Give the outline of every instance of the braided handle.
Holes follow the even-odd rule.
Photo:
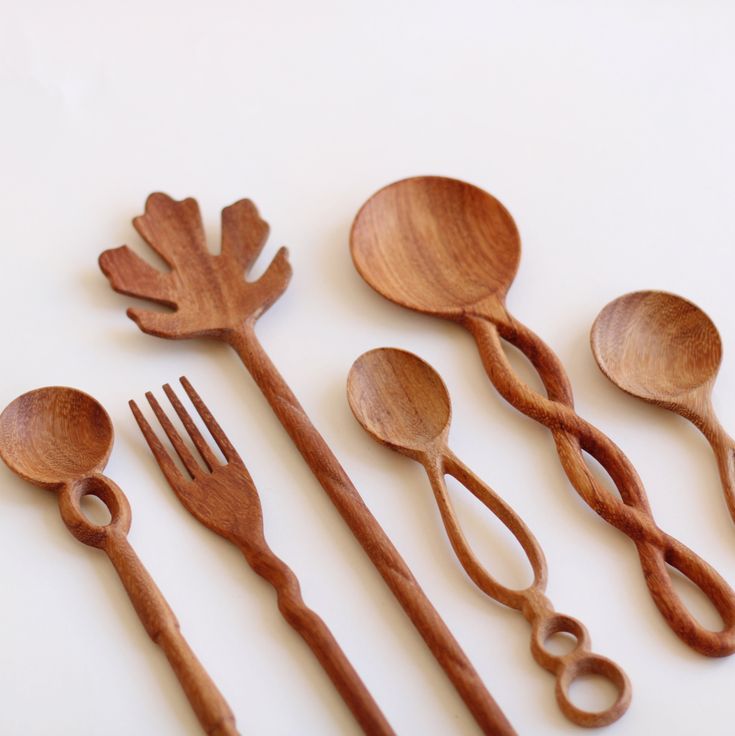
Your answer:
[[[598,514],[633,540],[636,545],[647,585],[655,603],[670,627],[688,646],[707,656],[725,656],[735,652],[735,593],[718,572],[683,544],[664,532],[655,524],[642,482],[628,458],[607,436],[576,414],[569,380],[559,359],[540,338],[502,309],[493,308],[486,313],[467,316],[463,322],[476,339],[484,366],[492,382],[502,396],[518,410],[543,424],[552,431],[562,465],[569,479],[579,494]],[[667,563],[683,574],[702,590],[723,619],[724,628],[716,632],[704,628],[689,612],[673,586]],[[548,393],[544,398],[520,380],[514,372],[502,348],[501,338],[512,344],[524,353],[538,373]],[[609,474],[620,494],[622,502],[601,485],[586,464],[583,451],[595,458]]]

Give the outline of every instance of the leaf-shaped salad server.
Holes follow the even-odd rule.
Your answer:
[[[470,331],[477,343],[486,372],[499,393],[518,410],[546,426],[552,432],[562,466],[575,489],[593,510],[635,542],[646,582],[653,599],[669,626],[687,645],[707,656],[723,656],[735,653],[735,593],[715,569],[678,540],[664,532],[655,523],[642,482],[628,458],[605,434],[575,413],[571,384],[559,359],[541,339],[509,313],[504,302],[520,261],[520,236],[511,215],[499,201],[481,189],[462,181],[441,177],[424,176],[401,180],[380,190],[365,203],[355,218],[351,234],[351,251],[358,272],[378,293],[401,306],[457,322]],[[677,569],[699,587],[719,613],[725,625],[721,631],[709,631],[693,616],[675,590],[667,564]],[[504,339],[524,353],[539,374],[546,390],[545,396],[533,390],[514,372],[501,345]],[[588,467],[583,452],[589,453],[605,468],[620,493],[620,499],[606,489]]]
[[[285,248],[281,248],[264,274],[255,283],[244,278],[265,244],[269,229],[250,200],[241,200],[223,210],[221,251],[217,256],[208,252],[198,205],[192,198],[178,202],[159,192],[148,197],[144,214],[134,220],[134,226],[149,245],[172,268],[167,274],[152,267],[125,246],[103,252],[99,265],[116,291],[171,307],[170,313],[131,309],[127,313],[147,334],[173,339],[208,337],[223,341],[234,348],[311,469],[341,515],[406,612],[485,733],[505,735],[515,733],[459,645],[419,585],[406,564],[360,496],[348,476],[260,344],[254,330],[256,320],[284,291],[292,274]]]

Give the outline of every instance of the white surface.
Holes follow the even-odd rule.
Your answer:
[[[245,195],[255,200],[273,232],[257,271],[286,243],[296,272],[289,290],[258,326],[265,345],[520,734],[574,733],[554,705],[553,679],[530,659],[526,621],[477,593],[452,557],[420,467],[374,444],[351,417],[343,391],[351,361],[368,348],[394,344],[417,352],[438,368],[451,390],[455,414],[451,440],[456,453],[512,502],[541,540],[550,563],[549,595],[557,608],[583,620],[597,650],[624,665],[634,685],[634,704],[608,734],[731,734],[734,660],[708,660],[688,650],[668,629],[647,594],[634,546],[581,502],[562,473],[549,433],[505,404],[488,383],[469,336],[447,323],[401,310],[375,295],[353,271],[347,247],[349,223],[360,205],[376,188],[401,177],[433,172],[467,179],[491,191],[507,205],[519,224],[525,248],[508,306],[560,354],[575,387],[578,410],[623,446],[644,479],[657,520],[735,582],[735,532],[724,508],[714,462],[702,438],[682,420],[623,395],[600,375],[588,349],[588,330],[598,310],[613,297],[636,288],[665,288],[688,296],[709,312],[721,331],[727,351],[714,399],[726,426],[735,428],[735,312],[732,293],[735,96],[733,88],[735,9],[725,3],[447,2],[56,3],[3,1],[0,29],[0,212],[0,302],[3,318],[2,402],[41,384],[73,384],[99,397],[114,418],[118,438],[108,471],[130,497],[134,518],[130,539],[178,615],[183,631],[235,710],[242,734],[348,734],[358,730],[308,650],[277,614],[271,590],[248,569],[237,552],[190,517],[164,485],[125,404],[186,372],[240,449],[261,491],[269,541],[298,572],[307,601],[326,619],[399,734],[474,734],[478,731],[464,706],[324,495],[233,354],[213,343],[160,341],[139,332],[123,313],[130,300],[113,293],[95,265],[100,250],[126,242],[143,252],[130,223],[151,190],[198,197],[212,241],[216,242],[220,208]],[[1,735],[198,734],[198,726],[164,658],[147,638],[104,556],[77,543],[62,525],[53,496],[25,485],[1,467],[0,472],[0,651]],[[512,581],[522,559],[480,509],[457,496],[480,552],[499,576]]]

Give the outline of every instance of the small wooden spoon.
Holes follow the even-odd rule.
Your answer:
[[[15,399],[0,415],[0,456],[13,472],[32,484],[58,492],[61,516],[69,531],[84,544],[102,549],[111,560],[149,636],[163,649],[205,732],[211,736],[237,736],[234,717],[225,700],[181,634],[178,622],[163,596],[127,541],[131,520],[131,512],[127,499],[118,486],[102,474],[113,446],[113,428],[109,415],[97,401],[87,394],[72,388],[46,387],[29,392]],[[102,525],[91,522],[81,508],[81,499],[87,495],[97,496],[105,505],[111,516],[109,523]]]
[[[677,295],[659,291],[641,291],[622,296],[607,305],[599,314],[592,327],[591,340],[592,351],[601,370],[612,382],[627,393],[677,413],[694,423],[709,441],[716,456],[726,502],[731,516],[735,521],[735,443],[719,422],[712,404],[712,392],[722,357],[721,339],[717,329],[709,317],[696,305]]]
[[[636,545],[645,581],[653,599],[671,629],[687,644],[706,656],[723,656],[735,653],[735,592],[716,570],[678,540],[667,534],[655,524],[643,485],[629,459],[611,439],[576,413],[570,381],[558,357],[542,340],[507,311],[505,300],[520,260],[520,238],[515,223],[506,208],[490,194],[468,183],[443,177],[424,176],[398,181],[378,191],[365,203],[356,216],[350,238],[352,255],[358,272],[376,291],[395,303],[417,311],[449,319],[468,329],[475,339],[488,376],[501,395],[518,410],[546,426],[552,432],[561,464],[577,492],[596,513],[629,537]],[[675,568],[701,589],[723,619],[723,630],[709,631],[691,614],[672,583],[670,565]],[[514,345],[531,361],[544,385],[546,396],[530,388],[515,372],[503,350],[502,339]],[[618,489],[619,498],[597,479],[586,462],[585,451],[602,465]]]
[[[420,462],[427,472],[451,544],[461,564],[474,583],[490,597],[522,613],[532,626],[531,652],[538,663],[556,676],[556,697],[560,708],[567,718],[578,725],[592,727],[608,725],[622,716],[629,706],[631,695],[630,683],[624,672],[611,660],[591,653],[588,633],[582,623],[572,617],[556,613],[544,593],[547,580],[547,567],[543,552],[537,540],[512,508],[454,455],[447,445],[451,414],[450,398],[443,380],[433,368],[414,354],[397,349],[381,348],[365,353],[353,363],[348,379],[348,400],[358,422],[379,442]],[[452,475],[480,500],[514,535],[527,555],[534,573],[534,582],[525,590],[515,590],[505,587],[493,578],[474,554],[461,529],[449,496],[444,478],[446,474]],[[568,691],[574,679],[583,674],[595,674],[607,678],[618,689],[618,698],[608,709],[594,713],[580,709],[571,702]],[[568,633],[576,639],[574,649],[562,656],[553,655],[544,643],[556,633]]]

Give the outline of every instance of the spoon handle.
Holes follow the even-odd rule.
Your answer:
[[[717,462],[723,493],[731,517],[735,522],[735,441],[727,433],[712,414],[711,428],[705,425],[704,433],[711,445]]]
[[[235,726],[235,718],[225,700],[181,633],[178,621],[162,594],[128,542],[124,535],[111,535],[105,549],[116,570],[144,627],[152,640],[163,650],[204,730],[210,736],[237,736],[238,732]]]
[[[348,476],[259,342],[250,323],[243,328],[228,335],[228,341],[235,350],[259,387],[276,415],[338,511],[421,635],[437,661],[446,673],[484,733],[496,736],[510,736],[515,732],[455,638],[428,598],[393,544],[364,502]]]
[[[130,508],[126,497],[116,484],[101,474],[95,474],[76,483],[64,486],[58,499],[62,518],[71,533],[81,542],[104,550],[113,564],[148,635],[164,652],[207,736],[238,736],[234,716],[225,700],[181,633],[179,623],[164,597],[127,540],[131,519]],[[101,525],[92,523],[82,511],[80,503],[84,495],[95,495],[108,507],[111,517],[109,524]]]
[[[457,557],[470,578],[486,595],[522,613],[532,626],[531,651],[537,663],[556,676],[556,698],[560,709],[568,719],[577,725],[588,727],[606,726],[618,720],[628,709],[632,692],[630,682],[623,670],[614,662],[591,652],[589,635],[583,624],[575,618],[557,613],[544,593],[547,580],[547,567],[543,552],[537,540],[518,514],[497,494],[451,452],[447,448],[444,455],[428,457],[425,465],[447,534]],[[522,590],[514,590],[502,585],[490,575],[474,554],[461,529],[447,490],[445,474],[451,475],[461,483],[508,528],[524,549],[534,572],[534,580],[531,586]],[[591,712],[583,710],[574,705],[569,696],[569,689],[573,681],[582,674],[597,674],[607,679],[617,688],[618,696],[613,704],[603,711]],[[544,646],[549,638],[558,633],[567,633],[576,639],[573,649],[562,655],[555,655]]]
[[[607,436],[576,414],[569,380],[557,356],[539,337],[502,310],[495,310],[486,314],[467,317],[464,324],[475,336],[483,363],[491,381],[502,396],[518,410],[548,427],[552,432],[564,470],[578,493],[598,514],[633,540],[636,545],[647,585],[655,603],[670,627],[688,646],[707,656],[725,656],[735,652],[735,593],[717,571],[687,547],[656,526],[643,485],[630,461]],[[686,607],[674,588],[667,564],[675,568],[701,589],[721,616],[724,626],[721,631],[714,632],[703,627]],[[523,352],[537,371],[547,391],[547,398],[534,391],[515,374],[502,348],[501,337]],[[587,452],[601,464],[615,484],[622,500],[603,487],[586,463],[583,452]]]
[[[494,514],[513,535],[523,549],[534,573],[534,580],[529,591],[536,590],[544,591],[547,580],[547,566],[543,552],[537,540],[521,518],[504,499],[497,494],[455,456],[450,450],[446,449],[443,454],[428,456],[424,463],[445,528],[456,556],[472,581],[488,596],[511,608],[522,611],[530,594],[527,590],[514,590],[503,585],[490,574],[473,552],[462,530],[447,490],[445,475],[450,474],[469,490],[490,512]]]

